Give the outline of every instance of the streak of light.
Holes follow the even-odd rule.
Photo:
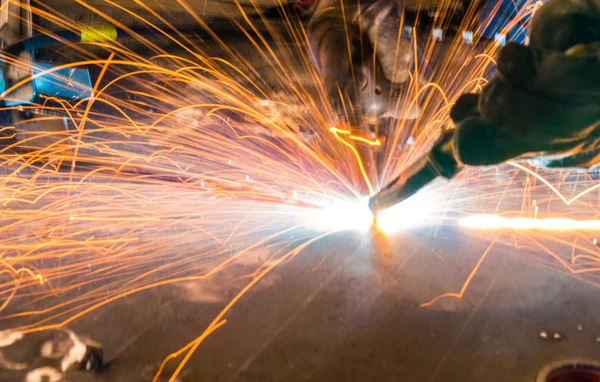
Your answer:
[[[307,227],[319,231],[355,231],[364,232],[370,229],[373,223],[373,216],[368,206],[368,197],[357,201],[351,201],[337,200],[327,206],[307,212],[303,218]]]
[[[595,190],[600,188],[600,183],[590,187],[581,192],[570,199],[568,199],[547,180],[534,171],[520,164],[513,161],[507,161],[508,164],[524,171],[533,176],[541,181],[558,196],[564,203],[568,205],[579,199],[583,196]]]
[[[462,299],[470,283],[477,272],[481,266],[483,262],[495,244],[496,240],[494,239],[487,248],[479,259],[477,263],[469,275],[461,288],[460,292],[456,293],[445,293],[438,296],[428,302],[424,303],[419,306],[426,307],[430,306],[439,300],[447,297],[451,297],[459,299]]]
[[[349,139],[358,141],[364,143],[365,143],[371,146],[380,146],[381,144],[380,140],[379,139],[371,140],[368,139],[363,137],[352,134],[350,130],[344,129],[340,129],[336,127],[330,127],[329,131],[332,133],[337,134],[348,135]]]
[[[583,220],[579,221],[567,218],[545,218],[541,219],[525,218],[509,218],[493,215],[475,215],[461,219],[460,224],[462,226],[477,230],[499,230],[503,229],[524,230],[562,231],[572,231],[576,230],[587,231],[600,231],[600,220]]]
[[[258,274],[229,302],[213,320],[201,336],[191,343],[193,345],[188,344],[182,349],[188,349],[186,355],[172,375],[169,381],[174,381],[177,376],[201,342],[223,322],[223,318],[246,293],[259,281],[279,265],[283,262],[292,258],[309,246],[322,238],[326,237],[330,233],[325,233],[314,238],[291,250],[279,258]],[[168,356],[165,360],[175,357],[175,354],[181,354],[182,348],[179,351]],[[156,382],[160,376],[160,369],[155,376],[152,382]]]
[[[340,133],[345,134],[347,133],[351,139],[350,131],[344,130],[340,130],[334,127],[330,127],[329,131],[333,134],[336,139],[351,150],[355,157],[361,172],[363,178],[369,190],[369,194],[372,195],[374,192],[374,190],[364,167],[363,161],[359,153],[355,147],[341,138],[339,135]]]
[[[376,225],[378,229],[386,234],[391,234],[400,231],[427,225],[436,225],[440,223],[440,216],[437,202],[440,196],[438,193],[430,191],[423,191],[416,194],[403,202],[385,210],[379,212],[376,218]]]
[[[161,375],[165,367],[170,360],[178,357],[182,354],[187,351],[201,342],[213,332],[225,324],[228,320],[224,319],[213,325],[212,325],[197,338],[192,341],[177,351],[170,354],[164,359],[156,373],[154,379],[153,377],[153,382],[156,382]],[[177,374],[180,372],[178,370]]]

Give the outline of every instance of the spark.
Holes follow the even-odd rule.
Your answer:
[[[330,127],[329,131],[334,134],[338,134],[347,135],[349,139],[365,143],[371,146],[380,146],[381,144],[380,140],[379,139],[371,140],[368,139],[357,135],[352,134],[350,130],[337,128],[338,127]]]
[[[588,188],[576,195],[570,199],[568,199],[547,180],[543,177],[538,174],[534,171],[524,166],[513,161],[507,161],[508,164],[524,171],[538,179],[542,182],[560,198],[564,203],[568,205],[579,199],[585,195],[595,190],[600,188],[600,184],[595,185]]]
[[[496,240],[493,240],[484,252],[471,272],[464,283],[459,293],[445,293],[438,296],[428,302],[421,304],[421,307],[427,307],[432,305],[439,300],[447,297],[451,297],[459,299],[463,299],[462,298],[473,278],[481,266],[483,262],[488,255],[491,250],[496,242]]]
[[[355,147],[341,138],[338,134],[343,134],[348,135],[351,140],[353,137],[348,130],[341,130],[334,127],[330,127],[329,131],[334,135],[336,139],[351,150],[355,157],[361,173],[366,184],[369,190],[369,194],[373,194],[374,190],[370,180],[369,179],[364,166],[363,161],[359,153]],[[372,145],[378,145],[379,141],[374,142],[376,143],[369,143]],[[364,140],[362,137],[358,140]]]
[[[171,372],[174,379],[204,339],[227,322],[225,316],[243,296],[261,286],[259,280],[311,244],[334,232],[349,231],[365,235],[374,222],[365,196],[375,193],[374,184],[385,184],[427,150],[439,135],[440,126],[451,126],[449,110],[461,93],[485,86],[498,48],[494,42],[479,42],[478,31],[465,24],[465,28],[474,31],[474,45],[461,44],[459,35],[425,84],[418,70],[434,57],[433,43],[428,42],[403,95],[394,107],[406,111],[417,105],[423,112],[414,122],[398,121],[390,125],[385,139],[368,139],[353,130],[330,126],[339,120],[306,48],[306,27],[296,16],[282,12],[283,24],[273,24],[261,17],[231,20],[254,55],[222,39],[186,2],[178,2],[208,38],[201,41],[167,23],[159,25],[114,2],[106,2],[113,12],[104,13],[82,0],[77,2],[128,34],[154,56],[142,55],[117,40],[71,42],[64,39],[60,51],[68,61],[12,82],[2,95],[7,100],[22,87],[67,69],[99,68],[90,97],[70,101],[46,94],[28,104],[1,108],[0,113],[31,113],[29,119],[17,120],[1,129],[0,172],[0,309],[4,326],[25,333],[61,328],[129,295],[189,281],[225,284],[236,263],[248,264],[250,281],[191,342],[165,355],[156,379],[166,372],[170,361],[183,355],[183,359]],[[437,184],[377,216],[377,228],[388,234],[423,226],[440,226],[460,215],[460,222],[481,228],[480,214],[494,214],[493,223],[506,228],[516,223],[520,241],[514,245],[535,247],[541,255],[527,259],[539,266],[554,266],[551,261],[591,280],[596,276],[600,254],[596,246],[570,242],[545,233],[545,227],[523,229],[524,222],[499,216],[521,216],[528,224],[581,230],[600,216],[597,180],[590,175],[574,178],[571,173],[543,173],[518,164],[498,168],[466,171],[450,184]],[[35,16],[70,31],[84,31],[87,27],[57,13],[39,1],[30,7]],[[108,16],[114,13],[132,17],[169,44],[165,46]],[[3,64],[29,70],[33,63],[4,53]],[[362,155],[376,149],[379,160],[379,179],[368,179],[374,164]],[[487,241],[475,242],[485,253],[456,297],[461,298],[487,253]],[[167,21],[148,5],[136,1],[145,13]],[[64,117],[69,128],[52,130],[47,127]],[[519,20],[535,11],[537,4],[518,14]],[[417,52],[417,34],[412,26],[412,51]],[[533,219],[538,212],[562,218]],[[568,251],[550,250],[545,240]],[[252,262],[258,253],[267,253],[266,258]],[[53,35],[51,31],[39,27],[38,33]],[[518,18],[503,33],[517,25]]]
[[[542,219],[522,218],[509,218],[493,215],[474,215],[462,219],[460,223],[462,226],[477,230],[498,230],[502,229],[525,230],[562,231],[600,231],[600,220],[585,220],[579,221],[567,218],[546,218]]]

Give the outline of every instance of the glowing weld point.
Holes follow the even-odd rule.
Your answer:
[[[407,229],[425,225],[432,222],[432,218],[434,217],[435,203],[436,198],[430,193],[421,192],[413,196],[399,204],[383,211],[379,212],[376,218],[377,229],[387,234]]]
[[[577,230],[600,231],[600,220],[588,220],[580,221],[564,218],[550,218],[542,219],[520,218],[508,218],[492,215],[476,215],[461,219],[460,225],[471,229],[484,230],[498,230],[502,229],[525,230],[567,231]]]
[[[368,207],[368,198],[357,201],[334,201],[331,205],[315,211],[307,217],[307,226],[322,231],[358,231],[365,232],[372,226],[373,218],[372,214]]]
[[[443,30],[440,28],[434,28],[432,32],[432,38],[433,40],[442,41],[443,37]]]

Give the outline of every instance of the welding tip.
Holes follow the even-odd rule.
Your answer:
[[[438,141],[429,152],[421,157],[369,200],[369,207],[375,217],[378,212],[391,207],[407,199],[416,193],[425,186],[438,177],[452,178],[463,166],[454,158],[453,151],[452,132],[446,132]]]
[[[375,217],[379,211],[389,208],[399,203],[413,195],[424,186],[432,181],[439,176],[434,166],[429,165],[428,155],[422,157],[416,162],[408,168],[379,192],[370,198],[369,203],[369,207]]]

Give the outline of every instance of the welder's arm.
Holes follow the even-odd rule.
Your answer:
[[[501,163],[509,159],[527,159],[542,167],[579,167],[588,168],[600,163],[600,3],[582,2],[575,0],[551,0],[539,10],[533,20],[530,46],[510,44],[501,50],[498,60],[499,76],[491,81],[479,95],[469,94],[460,97],[450,114],[456,126],[454,141],[455,156],[462,163],[468,165],[491,165]]]
[[[598,58],[590,57],[573,57],[560,53],[548,58],[539,69],[551,72],[543,85],[520,88],[525,83],[513,84],[503,76],[492,80],[480,95],[465,95],[460,98],[451,114],[456,126],[454,141],[455,157],[463,164],[476,166],[498,164],[510,159],[528,159],[540,167],[590,167],[599,163],[595,155],[589,155],[600,148],[600,84],[598,80],[600,69]],[[525,47],[511,46],[504,51],[499,60],[520,51],[526,55]],[[561,81],[570,83],[568,87],[561,88],[557,86]],[[582,80],[587,80],[586,84],[576,84]],[[558,73],[561,77],[555,78]]]
[[[455,130],[442,140],[427,154],[377,194],[370,199],[370,206],[375,212],[392,206],[411,196],[439,175],[450,179],[465,165],[481,166],[498,164],[510,159],[527,159],[542,167],[588,167],[600,164],[600,0],[581,1],[577,0],[551,0],[538,10],[532,22],[530,46],[509,44],[501,50],[498,60],[499,75],[483,88],[481,94],[465,94],[458,99],[450,114],[455,126]]]

